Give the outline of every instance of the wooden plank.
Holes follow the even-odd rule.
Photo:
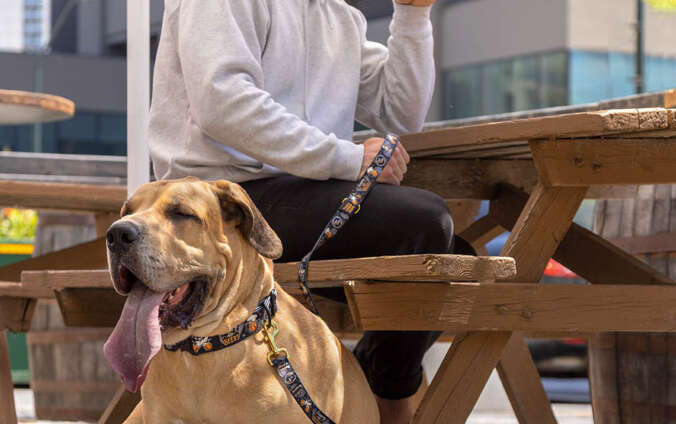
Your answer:
[[[0,281],[0,297],[39,298],[54,298],[54,292],[50,289],[24,287],[21,283],[9,282],[4,282]]]
[[[0,153],[0,169],[7,174],[28,174],[48,176],[52,177],[61,176],[99,177],[115,178],[119,180],[126,179],[126,158],[122,156],[98,155],[66,154],[22,152],[4,152]]]
[[[6,335],[7,331],[1,328],[0,333],[0,422],[10,424],[16,424],[17,420],[14,401],[13,388],[13,384],[11,374],[11,369],[8,346]]]
[[[458,235],[473,246],[483,246],[490,241],[504,232],[505,230],[489,216],[484,216],[476,221],[469,227]]]
[[[141,397],[140,392],[134,393],[126,391],[123,385],[120,385],[114,397],[111,401],[98,422],[98,424],[122,424],[140,401]]]
[[[66,288],[107,288],[112,289],[112,283],[108,269],[98,269],[96,270],[73,270],[24,271],[22,274],[22,286],[33,289],[44,288],[58,290]]]
[[[471,281],[493,279],[507,279],[515,276],[516,268],[514,259],[499,257],[477,257],[462,255],[421,254],[423,255],[390,256],[350,259],[311,261],[308,273],[308,282],[328,282],[371,279],[421,281]],[[34,289],[43,288],[59,289],[66,288],[108,288],[112,287],[108,271],[103,269],[93,270],[42,271],[26,271],[22,273],[22,283],[25,287]],[[274,271],[277,282],[282,285],[290,284],[293,288],[297,282],[298,263],[275,264]],[[331,286],[340,286],[340,284],[331,284]]]
[[[632,254],[663,253],[676,252],[676,234],[672,233],[663,233],[646,236],[641,236],[622,238],[616,238],[608,241],[627,252]],[[664,222],[669,223],[669,218],[661,221]]]
[[[69,210],[100,212],[118,212],[127,197],[126,187],[122,186],[89,185],[79,184],[43,183],[8,181],[0,181],[0,197],[4,206],[46,209]]]
[[[3,297],[0,297],[0,330],[7,329],[14,332],[26,332],[30,327],[30,322],[36,304],[36,300],[27,298]]]
[[[586,187],[576,188],[547,188],[542,185],[538,184],[531,194],[502,250],[501,254],[514,257],[518,264],[517,275],[513,278],[516,280],[538,282],[543,274],[546,264],[556,250],[571,224],[573,218],[585,196]]]
[[[550,402],[542,387],[537,369],[531,357],[530,352],[520,333],[513,333],[497,366],[497,370],[519,423],[543,421],[556,422],[551,409],[546,407]],[[519,382],[519,384],[504,384],[504,382]],[[539,419],[536,414],[546,414]]]
[[[460,255],[420,254],[421,255],[390,256],[350,259],[311,261],[308,271],[308,281],[318,282],[323,281],[370,280],[445,281],[470,281],[512,278],[516,273],[516,266],[513,259],[500,257],[479,257]],[[275,278],[278,283],[298,282],[298,263],[275,264],[274,268]]]
[[[455,160],[433,159],[413,159],[408,166],[408,171],[402,183],[404,185],[420,188],[432,191],[446,199],[491,199],[498,193],[499,184],[507,182],[529,192],[537,182],[537,172],[531,160]]]
[[[446,202],[452,217],[454,230],[455,234],[462,232],[474,222],[481,208],[481,200],[469,200],[447,199]]]
[[[102,288],[68,288],[56,292],[57,300],[63,316],[64,322],[67,326],[80,327],[114,327],[116,324],[123,307],[126,297],[118,295],[114,290]]]
[[[568,228],[587,191],[587,187],[570,189],[548,188],[538,183],[530,195],[519,216],[500,254],[514,257],[519,264],[517,275],[525,281],[535,283],[539,281],[549,260]],[[520,346],[524,343],[519,335],[513,333],[511,342],[505,346],[500,365],[503,369],[500,374],[502,383],[510,397],[510,401],[521,422],[526,423],[552,423],[556,422],[549,402],[530,354]],[[505,367],[509,368],[508,372],[504,370]]]
[[[672,282],[670,279],[596,234],[578,225],[573,223],[558,247],[554,254],[554,259],[584,278],[596,284],[668,284]],[[504,186],[498,198],[491,202],[489,214],[507,230],[511,230],[515,225],[520,213],[527,201],[528,195],[512,187]],[[596,258],[591,262],[589,258]]]
[[[475,145],[522,140],[541,139],[581,136],[586,137],[614,133],[639,131],[639,112],[635,109],[620,109],[616,110],[587,112],[482,124],[436,130],[415,134],[402,136],[401,141],[409,152],[413,153],[424,150],[467,145]]]
[[[676,182],[676,139],[638,138],[616,139],[580,139],[561,141],[532,141],[531,146],[536,166],[545,184],[555,186],[578,186],[620,184],[670,184]]]
[[[22,271],[38,270],[89,269],[103,268],[107,267],[106,248],[105,238],[100,238],[89,242],[83,243],[72,247],[14,263],[0,268],[0,280],[17,282],[21,281],[21,275]]]
[[[419,408],[416,413],[412,424],[460,424],[465,422],[500,356],[503,347],[510,337],[510,333],[484,333],[460,334],[456,336],[431,385],[428,389]]]
[[[590,333],[606,331],[668,332],[676,330],[676,317],[673,313],[673,306],[676,302],[676,292],[671,286],[617,285],[590,285],[507,283],[494,284],[488,283],[379,283],[351,283],[346,289],[359,312],[360,326],[363,330],[394,330],[398,331],[437,330],[452,332],[479,331],[575,332]]]

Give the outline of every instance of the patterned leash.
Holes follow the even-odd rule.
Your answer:
[[[298,267],[298,280],[299,286],[310,309],[318,316],[319,312],[310,292],[307,283],[307,277],[309,262],[313,254],[329,239],[333,238],[349,219],[360,211],[362,203],[376,184],[378,178],[390,160],[399,142],[398,136],[388,133],[378,153],[357,185],[343,201],[336,212],[327,224],[311,250],[302,259]]]

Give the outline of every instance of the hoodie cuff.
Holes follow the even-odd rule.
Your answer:
[[[351,181],[357,181],[359,178],[364,155],[364,149],[363,145],[356,144],[350,141],[342,140],[343,142],[339,144],[339,147],[336,151],[332,165],[332,169],[331,176],[337,179]]]
[[[413,6],[398,3],[393,0],[394,10],[393,18],[392,22],[394,26],[401,28],[401,25],[412,27],[423,25],[429,21],[432,5],[423,7]]]

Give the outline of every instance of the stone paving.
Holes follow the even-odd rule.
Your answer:
[[[17,413],[21,424],[87,424],[85,423],[45,421],[39,421],[35,419],[33,396],[31,391],[27,389],[16,389],[14,393],[17,407]],[[591,409],[590,405],[566,404],[555,404],[554,409],[557,419],[560,424],[593,424]],[[470,417],[466,424],[517,424],[518,422],[511,410],[507,410],[491,411],[483,410],[481,411],[475,411]]]

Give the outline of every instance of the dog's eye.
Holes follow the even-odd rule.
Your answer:
[[[179,210],[175,209],[170,211],[170,215],[176,218],[181,219],[190,219],[195,220],[199,222],[200,221],[199,217],[192,213],[184,210]]]

